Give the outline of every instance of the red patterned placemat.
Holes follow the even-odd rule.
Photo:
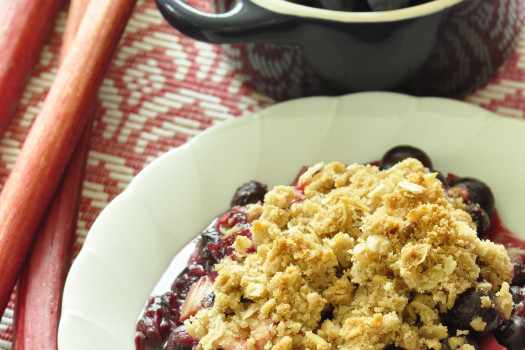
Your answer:
[[[247,114],[274,103],[271,99],[259,94],[238,75],[223,54],[221,47],[194,41],[178,33],[164,21],[152,0],[139,0],[100,92],[96,119],[92,137],[78,224],[75,254],[79,251],[89,229],[102,209],[123,190],[134,176],[155,158],[173,148],[181,145],[210,126],[228,119]],[[39,63],[24,93],[19,109],[0,146],[0,184],[5,181],[34,118],[54,77],[66,16],[65,8],[57,19],[54,32],[43,52]],[[518,45],[507,62],[489,82],[465,100],[504,116],[525,118],[525,32],[522,32]],[[14,292],[11,302],[0,323],[0,350],[11,349]],[[206,7],[207,0],[192,0],[198,7]]]

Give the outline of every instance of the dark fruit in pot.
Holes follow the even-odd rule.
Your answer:
[[[399,9],[401,8],[408,7],[410,3],[410,0],[367,0],[369,5],[373,11],[383,11]]]
[[[343,11],[372,11],[368,4],[366,0],[314,0],[314,6],[321,8],[330,10]]]

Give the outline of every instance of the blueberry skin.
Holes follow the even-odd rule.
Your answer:
[[[491,221],[489,216],[478,203],[467,202],[466,205],[467,209],[466,210],[469,214],[471,216],[472,220],[476,225],[476,230],[479,238],[484,238],[490,229]]]
[[[516,263],[514,269],[514,274],[512,282],[513,287],[514,286],[521,286],[519,287],[525,286],[525,263]]]
[[[503,321],[503,316],[495,308],[489,307],[483,307],[481,303],[481,298],[487,296],[494,301],[494,295],[490,292],[482,290],[478,290],[471,288],[459,296],[456,301],[455,304],[447,316],[449,322],[454,328],[458,329],[469,330],[475,334],[479,334],[479,332],[473,329],[470,324],[473,320],[479,317],[486,323],[485,329],[480,333],[485,333],[493,331],[501,325]]]
[[[241,206],[253,203],[262,202],[267,191],[267,185],[260,183],[256,181],[250,181],[238,187],[235,192],[230,204],[232,207],[237,206]]]
[[[512,285],[510,288],[510,292],[512,296],[514,304],[514,308],[515,308],[520,305],[524,301],[525,295],[525,288],[522,286]]]
[[[414,158],[420,161],[423,165],[429,169],[433,168],[431,159],[425,152],[418,148],[408,145],[400,145],[392,148],[385,153],[382,158],[380,162],[379,168],[382,170],[390,168],[399,162],[405,159],[410,158]]]
[[[521,317],[517,315],[512,315],[509,320],[502,329],[499,330],[494,333],[495,337],[499,344],[503,345],[509,350],[521,350],[525,349],[525,320]]]
[[[177,328],[171,333],[166,345],[166,350],[193,350],[197,346],[198,340],[190,336],[185,326],[182,325]]]
[[[410,0],[367,0],[369,5],[373,11],[384,11],[398,9],[408,7],[410,3]]]
[[[489,216],[490,219],[493,215],[495,204],[495,199],[493,194],[489,186],[483,182],[477,179],[468,177],[462,177],[464,178],[459,178],[451,182],[450,185],[452,187],[461,185],[466,187],[469,196],[468,200],[474,203],[478,203]]]

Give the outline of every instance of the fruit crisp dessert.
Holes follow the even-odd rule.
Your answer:
[[[348,349],[418,349],[468,350],[525,349],[524,295],[525,271],[523,243],[502,226],[494,209],[494,198],[488,186],[476,179],[445,176],[433,170],[431,161],[423,151],[410,146],[398,146],[386,153],[380,162],[369,164],[320,163],[302,170],[292,185],[275,187],[268,191],[265,185],[252,181],[240,187],[232,200],[232,207],[213,221],[197,239],[195,249],[186,267],[165,294],[150,297],[137,326],[136,349],[260,350],[309,349],[313,350]]]

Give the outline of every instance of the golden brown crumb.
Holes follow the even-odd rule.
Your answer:
[[[201,310],[185,323],[190,334],[200,340],[198,349],[258,349],[379,350],[393,344],[404,349],[441,349],[441,341],[446,338],[452,349],[471,349],[465,341],[466,330],[449,337],[447,328],[440,323],[439,314],[451,309],[457,297],[467,289],[478,286],[488,286],[497,292],[496,305],[506,316],[512,301],[508,288],[513,267],[504,248],[489,241],[480,240],[462,202],[447,196],[439,180],[415,159],[408,159],[383,172],[371,165],[344,165],[337,162],[314,165],[300,177],[298,188],[280,185],[267,193],[263,204],[251,205],[247,212],[255,219],[251,228],[256,253],[241,254],[250,243],[243,240],[236,242],[237,260],[226,258],[216,266],[218,275],[214,283],[215,301],[213,307]],[[484,322],[480,319],[472,322],[473,329],[484,329]],[[480,277],[491,282],[479,282]]]
[[[480,332],[485,330],[486,324],[481,317],[478,316],[471,321],[470,326],[475,330]]]
[[[512,296],[510,292],[510,287],[508,283],[504,282],[501,287],[501,288],[496,294],[496,300],[497,308],[501,313],[504,317],[508,319],[511,315],[514,304]]]

